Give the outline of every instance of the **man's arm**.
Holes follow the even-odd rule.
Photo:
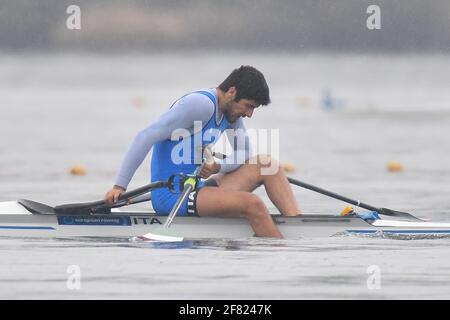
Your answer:
[[[249,137],[242,118],[239,118],[236,122],[231,125],[229,129],[232,129],[226,131],[228,140],[233,148],[233,151],[231,155],[219,161],[220,165],[220,173],[225,173],[233,171],[237,169],[248,160],[251,154],[251,145]]]
[[[189,129],[193,126],[194,121],[202,121],[206,123],[214,112],[214,105],[209,98],[199,93],[192,93],[178,100],[167,112],[162,115],[154,122],[144,129],[139,132],[136,136],[125,156],[115,182],[115,186],[126,189],[137,169],[141,164],[155,143],[168,139],[171,137],[173,131],[180,128]]]

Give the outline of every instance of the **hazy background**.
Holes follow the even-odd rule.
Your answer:
[[[95,52],[139,51],[150,52],[171,50],[175,51],[191,49],[221,49],[271,51],[286,50],[299,53],[307,51],[326,50],[349,52],[448,52],[450,40],[450,2],[446,0],[379,0],[375,1],[357,0],[278,0],[183,0],[125,1],[79,0],[75,1],[57,0],[1,0],[0,5],[0,50],[21,52],[39,50],[58,52],[76,50]],[[66,8],[72,4],[80,6],[82,13],[82,30],[70,31],[66,28]],[[382,30],[371,31],[366,28],[366,8],[373,3],[381,7]]]

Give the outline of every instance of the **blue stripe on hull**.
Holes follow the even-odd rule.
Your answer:
[[[0,229],[4,229],[21,230],[54,230],[56,229],[52,227],[48,227],[42,226],[43,227],[36,226],[0,226]]]

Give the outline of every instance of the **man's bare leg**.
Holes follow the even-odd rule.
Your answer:
[[[256,236],[263,237],[268,237],[283,238],[271,217],[269,212],[263,201],[257,196],[249,192],[228,190],[220,187],[203,187],[198,193],[196,203],[197,211],[200,216],[243,217],[247,218]]]
[[[214,177],[217,180],[219,187],[227,190],[252,192],[259,185],[263,184],[270,199],[283,216],[295,216],[301,214],[301,210],[299,208],[290,185],[283,171],[279,167],[278,163],[268,155],[259,155],[250,159],[236,171],[227,174]],[[264,175],[263,169],[271,166],[276,166],[276,171],[274,174]]]

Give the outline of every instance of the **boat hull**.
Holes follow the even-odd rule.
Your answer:
[[[40,214],[32,213],[15,201],[14,202],[0,203],[0,237],[29,237],[62,238],[80,237],[125,238],[137,237],[152,231],[163,225],[167,217],[148,212],[123,212],[117,211],[110,214],[86,215],[68,215]],[[278,215],[272,215],[274,221],[286,239],[328,237],[343,234],[375,234],[381,232],[389,234],[410,235],[450,235],[450,223],[413,222],[388,220],[378,220],[372,223],[368,223],[357,216],[345,217],[340,217],[324,215],[305,215],[294,217],[286,217]],[[242,218],[191,217],[177,216],[170,228],[172,233],[187,238],[197,239],[210,238],[232,239],[253,237],[254,233],[247,220]]]

